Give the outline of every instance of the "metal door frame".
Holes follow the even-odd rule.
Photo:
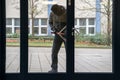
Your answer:
[[[120,44],[120,39],[119,33],[120,27],[120,22],[117,21],[120,21],[120,16],[118,16],[120,11],[120,1],[118,0],[113,0],[113,36],[113,54],[114,52],[113,61],[113,66],[114,68],[113,73],[74,73],[74,33],[72,29],[73,29],[74,23],[74,0],[67,0],[67,27],[70,27],[68,28],[67,29],[67,52],[66,50],[67,56],[67,72],[65,73],[50,74],[44,73],[28,73],[28,27],[24,27],[27,26],[28,26],[28,0],[20,0],[20,27],[21,25],[20,32],[21,30],[20,35],[21,33],[20,38],[20,73],[5,73],[5,69],[6,51],[6,34],[5,36],[6,29],[5,31],[6,27],[5,23],[6,21],[6,15],[5,8],[6,10],[5,4],[5,0],[0,0],[0,79],[3,80],[119,80],[120,76],[120,62],[119,64],[120,58],[119,59],[120,55],[119,52]]]

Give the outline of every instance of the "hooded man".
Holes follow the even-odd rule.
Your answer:
[[[49,24],[51,28],[51,29],[55,34],[53,43],[52,52],[52,56],[51,54],[52,58],[52,62],[51,67],[52,69],[48,72],[50,73],[54,73],[58,72],[58,53],[63,42],[64,42],[65,45],[65,41],[56,33],[58,32],[66,26],[66,11],[65,7],[62,6],[57,4],[54,4],[51,8],[52,13],[51,11],[49,19]],[[61,32],[65,34],[63,35],[65,38],[66,34],[66,30],[64,30]],[[65,47],[66,49],[66,46]]]

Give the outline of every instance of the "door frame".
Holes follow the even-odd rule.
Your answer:
[[[114,26],[112,30],[113,30],[113,38],[112,36],[113,42],[113,62],[113,73],[74,73],[74,38],[73,33],[74,35],[73,29],[72,31],[74,24],[74,0],[67,0],[67,27],[70,27],[68,28],[67,29],[67,52],[66,50],[67,56],[67,72],[65,73],[50,74],[42,73],[28,73],[28,27],[24,27],[28,25],[28,0],[20,0],[20,23],[21,28],[20,29],[21,33],[20,38],[21,42],[20,43],[20,73],[5,73],[5,69],[6,51],[6,29],[5,31],[6,27],[5,23],[6,21],[6,13],[5,8],[6,10],[5,4],[5,0],[0,0],[0,65],[1,63],[0,70],[0,76],[1,80],[37,80],[73,80],[73,79],[76,80],[119,80],[120,76],[119,77],[120,71],[120,63],[119,65],[120,57],[119,51],[120,45],[120,40],[119,42],[120,37],[119,34],[120,26],[119,28],[120,24],[118,21],[120,21],[120,16],[118,16],[120,11],[120,1],[118,0],[113,0],[113,26]]]

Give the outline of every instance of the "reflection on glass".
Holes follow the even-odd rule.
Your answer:
[[[74,71],[77,72],[112,72],[112,23],[112,0],[75,0],[75,35],[75,67]]]
[[[28,72],[45,72],[49,73],[48,72],[51,68],[51,55],[53,42],[54,34],[51,34],[51,30],[49,24],[49,16],[51,11],[51,7],[52,5],[58,3],[56,4],[60,4],[66,6],[66,1],[64,0],[28,0],[29,14],[28,13],[29,17],[29,34],[28,32],[29,37],[28,42],[29,40],[29,51],[28,55],[29,53]],[[58,57],[58,72],[66,72],[66,56],[64,46],[63,44],[62,47],[59,52]]]
[[[20,71],[20,12],[19,1],[17,0],[6,0],[6,73],[19,73]]]

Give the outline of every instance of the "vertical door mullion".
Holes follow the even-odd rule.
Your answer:
[[[5,19],[6,21],[5,17],[6,18],[5,8],[6,10],[5,5],[5,0],[0,0],[0,80],[4,80],[5,76],[4,78],[5,74],[5,62],[6,58],[5,60],[6,53],[5,55],[6,51],[6,37],[5,39],[6,35],[5,36],[6,31],[5,33],[6,27],[5,28],[6,24],[5,26],[6,22]]]
[[[27,80],[26,77],[26,76],[28,72],[28,0],[20,0],[20,73],[22,77],[21,76],[22,79],[20,80]]]
[[[74,0],[67,0],[67,75],[68,75],[67,79],[69,80],[73,80],[74,68],[74,34],[73,30],[74,24]]]
[[[116,73],[117,77],[120,73],[120,63],[119,65],[120,57],[120,34],[119,36],[120,32],[119,34],[120,28],[120,21],[119,23],[120,19],[120,14],[119,16],[120,10],[120,4],[119,6],[120,2],[119,0],[113,0],[113,16],[112,14],[113,18],[113,25],[112,23],[113,27],[112,31],[113,30],[112,32],[113,36],[113,38],[112,36],[113,50],[113,57],[114,61],[113,59],[114,63],[113,61],[114,68],[113,66],[114,70],[113,72]]]

